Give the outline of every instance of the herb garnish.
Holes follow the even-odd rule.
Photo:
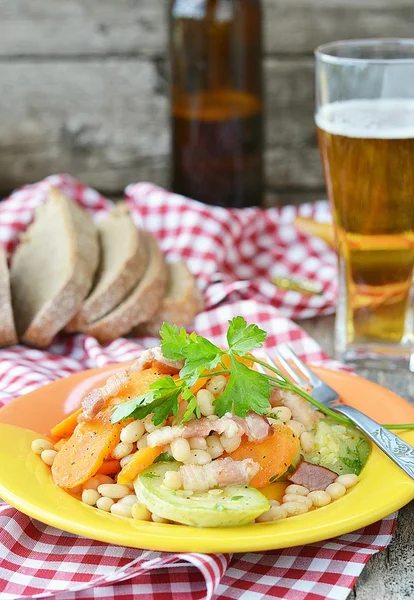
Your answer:
[[[261,348],[266,339],[266,332],[254,324],[248,325],[243,317],[239,316],[230,320],[227,334],[228,350],[223,350],[205,338],[192,333],[188,334],[183,327],[179,330],[177,326],[164,323],[160,331],[162,352],[165,358],[175,361],[184,360],[184,365],[177,380],[167,375],[150,384],[148,392],[114,407],[110,422],[115,423],[129,418],[142,419],[151,414],[153,423],[158,425],[171,415],[178,416],[180,400],[187,401],[186,409],[179,422],[183,423],[191,419],[194,413],[199,419],[200,415],[196,398],[190,388],[201,377],[209,377],[220,374],[228,374],[229,378],[223,394],[214,401],[216,415],[221,417],[230,412],[239,417],[244,418],[249,410],[261,415],[267,414],[270,408],[270,395],[272,387],[291,391],[301,396],[323,413],[344,424],[354,424],[348,418],[321,404],[292,382],[275,366],[269,364],[251,355],[251,350]],[[239,360],[247,357],[252,361],[266,368],[266,373],[257,372]],[[390,429],[414,429],[414,423],[405,425],[383,425]]]
[[[180,422],[187,422],[195,414],[200,417],[196,398],[190,388],[206,370],[214,370],[219,364],[219,370],[209,374],[225,373],[230,375],[228,383],[222,395],[215,400],[215,412],[220,417],[229,411],[243,419],[249,410],[262,415],[268,413],[271,388],[269,377],[249,368],[236,359],[246,357],[253,348],[260,348],[266,338],[266,332],[255,325],[248,325],[242,316],[230,320],[227,335],[229,350],[223,350],[206,339],[193,333],[188,335],[184,329],[179,330],[177,326],[164,323],[160,330],[162,354],[168,359],[186,361],[179,375],[180,379],[175,380],[168,376],[163,377],[151,384],[148,392],[132,400],[115,407],[111,419],[113,423],[129,418],[142,419],[149,414],[153,414],[152,420],[155,425],[162,423],[171,413],[177,417],[180,399],[187,401],[187,408]],[[222,362],[227,355],[230,369]]]

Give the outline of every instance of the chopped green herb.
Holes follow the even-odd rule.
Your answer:
[[[141,477],[146,477],[144,478],[152,479],[159,478],[160,476],[151,472],[149,472],[141,475]]]

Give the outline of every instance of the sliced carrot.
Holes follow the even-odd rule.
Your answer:
[[[108,475],[112,475],[118,473],[120,470],[120,461],[115,459],[107,459],[102,464],[96,473]]]
[[[118,484],[125,484],[132,481],[146,468],[152,465],[155,460],[162,452],[162,447],[157,447],[153,448],[145,447],[136,452],[131,461],[126,465],[123,468],[119,474],[117,480]]]
[[[54,445],[54,449],[59,452],[63,446],[68,440],[70,438],[62,438]]]
[[[78,423],[78,417],[82,411],[81,407],[80,409],[71,414],[56,425],[55,425],[51,431],[52,436],[60,438],[69,438],[72,434]]]
[[[285,425],[274,425],[272,435],[260,443],[249,442],[248,440],[242,442],[238,449],[231,454],[232,460],[243,460],[249,458],[260,464],[261,469],[254,477],[250,483],[253,487],[261,488],[266,486],[280,478],[290,466],[300,450],[300,443],[298,437],[294,434],[290,428]]]
[[[130,400],[148,391],[150,384],[161,378],[166,376],[165,373],[160,373],[156,368],[149,368],[142,371],[137,372],[130,375],[128,384],[124,387],[114,400],[118,403]]]
[[[52,468],[53,481],[59,486],[70,489],[83,483],[96,474],[110,455],[120,438],[120,433],[123,425],[119,423],[111,424],[111,408],[118,404],[129,400],[148,391],[150,384],[164,375],[153,369],[147,369],[131,375],[128,383],[118,395],[110,400],[107,407],[101,411],[90,421],[82,422],[76,426],[69,440],[61,449],[55,458]]]
[[[73,488],[85,482],[95,474],[120,440],[121,424],[110,424],[110,411],[104,409],[94,419],[79,424],[68,441],[61,449],[56,456],[52,468],[53,481],[58,485],[65,488]]]

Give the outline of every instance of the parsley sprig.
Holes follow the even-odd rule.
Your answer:
[[[201,377],[209,377],[219,374],[228,374],[229,378],[223,394],[214,400],[215,412],[220,418],[229,412],[242,418],[250,411],[262,415],[267,414],[270,408],[270,396],[272,387],[289,390],[303,397],[319,410],[345,424],[353,424],[348,418],[324,406],[294,384],[275,366],[271,366],[250,354],[252,350],[261,348],[266,339],[266,332],[254,324],[248,325],[243,317],[239,316],[230,320],[227,335],[228,350],[224,350],[206,339],[193,333],[189,334],[175,325],[164,323],[160,331],[162,352],[165,358],[175,361],[184,361],[184,365],[179,374],[179,380],[168,376],[161,377],[150,385],[148,392],[115,407],[111,417],[113,423],[130,418],[142,419],[151,414],[153,423],[158,425],[171,415],[178,417],[180,400],[187,403],[179,421],[183,423],[191,419],[193,414],[200,418],[197,400],[190,387]],[[249,367],[240,360],[247,357],[252,361],[266,368],[266,373],[259,372]],[[396,426],[392,425],[386,427],[394,429],[413,429],[414,424]]]
[[[266,338],[266,332],[254,324],[248,325],[243,317],[236,317],[230,321],[227,334],[228,350],[223,350],[205,338],[193,333],[189,334],[183,329],[179,330],[177,326],[164,323],[160,331],[162,352],[165,358],[175,361],[184,360],[184,365],[179,374],[179,379],[175,380],[168,376],[163,377],[151,384],[148,392],[128,402],[119,405],[114,409],[111,419],[114,423],[128,418],[141,419],[150,414],[155,425],[159,425],[170,415],[178,416],[180,399],[186,401],[187,406],[180,422],[188,421],[194,413],[200,416],[196,399],[190,388],[208,370],[208,377],[222,373],[229,374],[229,379],[223,394],[215,400],[215,412],[219,417],[229,412],[244,418],[249,410],[261,414],[266,414],[270,406],[269,401],[272,384],[268,377],[251,369],[237,359],[246,357],[255,348],[260,348]],[[226,356],[230,368],[223,362]]]

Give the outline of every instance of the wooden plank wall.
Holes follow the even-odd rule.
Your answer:
[[[166,0],[63,0],[0,0],[0,123],[0,192],[4,193],[23,183],[34,181],[50,173],[66,171],[109,194],[118,195],[127,183],[139,180],[151,180],[164,185],[168,184],[168,122],[166,32]],[[409,37],[413,35],[414,0],[263,0],[265,9],[265,69],[268,108],[266,164],[268,189],[273,195],[273,200],[318,197],[323,189],[323,184],[313,122],[313,50],[318,44],[336,39],[381,36]]]

